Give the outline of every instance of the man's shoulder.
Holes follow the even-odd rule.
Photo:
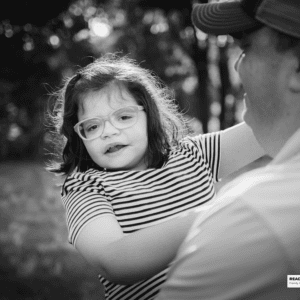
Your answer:
[[[243,198],[252,197],[255,195],[259,198],[276,198],[280,197],[284,194],[291,197],[299,195],[300,191],[300,163],[291,166],[285,165],[274,165],[270,164],[265,167],[255,169],[239,176],[227,184],[223,186],[219,192],[220,195],[227,193],[235,194]]]
[[[299,199],[300,191],[300,172],[288,172],[279,166],[269,166],[262,169],[254,170],[236,179],[219,191],[217,202],[216,212],[224,210],[226,214],[230,214],[231,223],[237,222],[234,226],[241,223],[246,227],[255,219],[255,223],[259,228],[267,230],[272,236],[283,244],[287,245],[296,242],[300,248],[299,234],[300,222],[299,214],[300,212],[300,203]]]

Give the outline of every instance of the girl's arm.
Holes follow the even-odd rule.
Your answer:
[[[219,175],[220,178],[223,178],[232,173],[236,171],[257,159],[266,154],[262,147],[258,143],[250,127],[244,122],[239,124],[231,127],[221,132],[220,139],[221,137],[221,153]]]
[[[132,284],[151,277],[165,269],[174,258],[190,227],[200,210],[204,209],[203,207],[190,210],[162,223],[125,235],[114,216],[110,215],[105,215],[92,221],[85,226],[80,233],[77,239],[75,247],[81,254],[95,269],[95,271],[103,276],[108,280],[120,284]]]

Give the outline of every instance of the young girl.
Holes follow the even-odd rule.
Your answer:
[[[178,112],[170,92],[157,77],[141,67],[132,59],[115,55],[105,55],[77,72],[74,76],[67,80],[63,88],[58,91],[57,105],[54,111],[54,119],[59,133],[64,139],[62,161],[56,166],[51,166],[50,171],[67,175],[62,190],[62,200],[65,207],[70,242],[95,269],[101,282],[105,286],[105,299],[153,299],[164,281],[167,271],[197,212],[198,207],[212,200],[215,195],[214,182],[258,158],[264,154],[248,127],[242,123],[224,131],[200,135],[194,137],[188,136],[183,116]]]

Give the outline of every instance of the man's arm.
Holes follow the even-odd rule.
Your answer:
[[[262,221],[259,216],[239,199],[230,203],[220,202],[207,213],[196,220],[184,242],[181,246],[178,254],[168,274],[167,281],[163,284],[159,296],[154,300],[217,300],[250,299],[285,299],[280,297],[281,293],[286,293],[286,262],[281,247],[273,233]]]

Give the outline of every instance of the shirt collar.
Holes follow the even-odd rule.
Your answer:
[[[298,129],[288,140],[286,143],[280,151],[275,157],[272,162],[272,164],[279,164],[289,160],[294,160],[294,159],[300,162],[300,129]]]

